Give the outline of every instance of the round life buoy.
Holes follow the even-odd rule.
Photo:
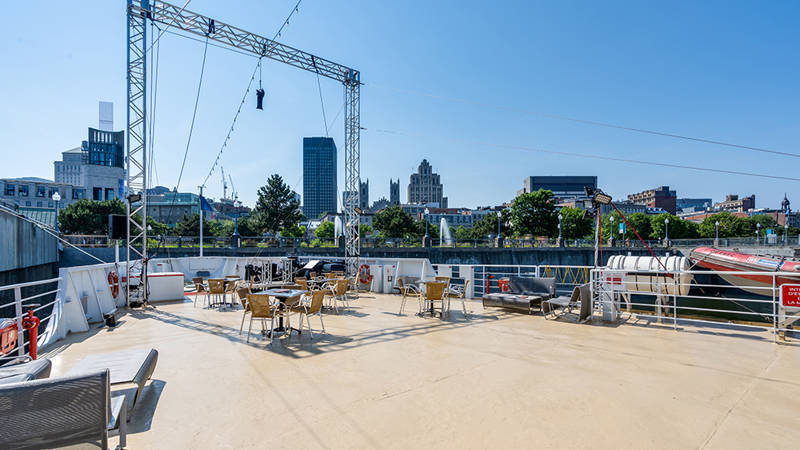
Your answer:
[[[107,277],[108,282],[111,292],[113,298],[116,299],[119,293],[119,277],[115,271],[110,271]]]
[[[370,283],[373,277],[370,273],[370,266],[366,264],[362,264],[359,268],[359,282],[362,284],[366,284]]]

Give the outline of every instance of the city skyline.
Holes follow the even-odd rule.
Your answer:
[[[534,114],[549,113],[727,141],[791,152],[799,135],[794,105],[799,95],[790,88],[799,63],[783,57],[797,40],[795,4],[752,5],[737,3],[720,10],[712,5],[677,3],[657,17],[643,4],[603,9],[589,2],[578,5],[511,3],[514,16],[486,5],[443,2],[427,6],[430,14],[419,19],[415,4],[392,5],[364,3],[355,18],[326,3],[304,4],[280,40],[360,69],[365,84],[362,94],[362,180],[373,179],[372,198],[390,197],[384,179],[405,178],[417,162],[427,157],[441,175],[451,205],[468,206],[502,203],[513,198],[521,179],[533,173],[551,175],[598,175],[598,185],[616,198],[666,184],[682,197],[723,199],[728,193],[756,194],[760,206],[777,208],[786,190],[792,198],[793,182],[594,160],[497,146],[507,145],[790,176],[791,158],[563,121]],[[7,105],[0,113],[0,129],[9,148],[26,148],[26,158],[10,158],[0,172],[0,177],[37,176],[50,179],[52,156],[75,146],[97,115],[97,100],[114,101],[117,130],[124,124],[124,4],[97,1],[71,5],[10,4],[8,12],[19,19],[9,26],[2,50],[20,69],[0,74],[0,91]],[[256,112],[252,91],[221,164],[236,178],[241,200],[252,205],[258,188],[272,172],[281,174],[294,190],[300,191],[302,160],[296,149],[302,136],[325,134],[315,77],[269,63],[264,64],[265,110]],[[150,185],[175,186],[187,137],[204,45],[166,34],[161,45],[160,92],[155,124],[156,172]],[[209,46],[209,62],[199,104],[196,127],[180,191],[195,192],[209,171],[256,60]],[[268,35],[276,29],[291,4],[250,5],[194,0],[189,7]],[[342,145],[341,92],[335,85],[321,83],[330,137]],[[489,27],[487,39],[466,51],[463,43],[441,37]],[[91,53],[55,49],[43,60],[35,56],[52,46],[55,36],[64,40],[62,48],[93,48]],[[94,26],[76,29],[61,18],[77,14]],[[219,198],[223,188],[214,174],[205,192]],[[755,41],[737,32],[746,26],[761,37]],[[47,31],[33,35],[25,25],[34,22]],[[335,24],[354,19],[361,25],[352,30]],[[508,70],[496,71],[495,58],[509,64]],[[106,70],[84,71],[99,60]],[[588,44],[587,37],[600,34],[606,39]],[[488,62],[475,71],[475,55]],[[342,155],[338,155],[338,179],[342,179]],[[52,77],[53,73],[71,73],[81,77]],[[458,20],[441,21],[435,18],[453,14]],[[48,131],[30,139],[45,123]]]

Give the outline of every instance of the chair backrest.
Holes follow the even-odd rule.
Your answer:
[[[552,296],[555,292],[555,278],[547,277],[510,277],[509,285],[511,293],[526,295],[545,294]]]
[[[398,277],[397,280],[397,285],[399,288],[403,288],[404,286],[404,278],[402,277]]]
[[[247,294],[247,302],[253,318],[272,318],[274,309],[270,303],[269,294]]]
[[[225,292],[233,294],[236,290],[238,283],[239,282],[231,281],[230,280],[225,283]]]
[[[318,312],[321,310],[324,299],[325,291],[319,290],[312,293],[311,303],[307,310],[308,314],[313,314]]]
[[[294,282],[300,286],[302,290],[309,290],[307,280],[304,278],[296,278],[295,277]]]
[[[447,285],[451,284],[450,283],[451,278],[450,277],[440,276],[436,276],[435,279],[437,281],[441,281],[445,283]]]
[[[337,296],[341,296],[346,294],[348,286],[348,280],[344,279],[337,279],[336,282],[334,290],[334,294]]]
[[[235,279],[241,278],[237,275],[226,275],[225,278],[228,279],[237,278]]]
[[[221,294],[225,293],[225,279],[208,279],[209,292],[213,294]]]
[[[202,284],[203,282],[203,278],[201,277],[193,277],[192,280],[193,283],[196,284]]]
[[[592,304],[591,291],[588,283],[580,286],[575,289],[579,289],[581,306],[580,307],[579,321],[581,322],[587,320],[591,316],[592,312]]]
[[[439,300],[443,299],[446,283],[439,281],[435,281],[433,282],[425,282],[426,288],[425,296],[427,300]]]
[[[331,272],[324,274],[326,278],[331,279],[336,278],[339,276],[335,273]]]
[[[461,293],[461,298],[465,298],[469,287],[470,281],[469,279],[465,280],[465,281],[463,289]]]
[[[241,287],[235,290],[239,299],[244,305],[247,299],[247,295],[250,293],[250,289],[246,287]]]
[[[107,425],[110,419],[110,376],[107,370],[73,376],[43,379],[9,384],[0,386],[0,415],[2,422],[0,429],[0,448],[53,448],[89,442],[104,442],[107,438]]]

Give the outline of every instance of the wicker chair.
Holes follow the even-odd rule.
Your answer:
[[[236,291],[238,298],[243,307],[243,312],[242,321],[240,327],[240,335],[242,334],[245,318],[250,312],[249,303],[248,305],[247,296],[251,293],[249,287],[239,287]]]
[[[453,298],[460,299],[462,304],[462,310],[465,316],[467,313],[465,301],[465,298],[469,285],[470,280],[465,280],[464,285],[458,286],[450,285],[447,290],[447,311],[450,312],[450,299]]]
[[[317,315],[320,320],[323,332],[326,332],[322,314],[322,306],[324,299],[325,291],[320,290],[313,292],[310,296],[310,302],[293,306],[292,311],[300,314],[300,329],[302,332],[303,324],[303,317],[304,315],[311,338],[313,339],[313,334],[310,322],[310,316]]]
[[[399,315],[402,315],[404,308],[409,297],[415,297],[420,299],[419,304],[419,309],[418,313],[422,313],[422,307],[421,292],[416,285],[412,284],[405,285],[404,277],[397,277],[397,287],[402,295],[401,305]]]
[[[250,321],[246,341],[249,342],[249,337],[251,332],[253,320],[256,319],[260,319],[262,323],[262,331],[265,331],[265,323],[266,319],[270,319],[270,343],[272,343],[273,335],[271,331],[274,327],[274,320],[277,314],[276,313],[277,306],[273,306],[270,301],[270,296],[266,294],[247,294],[247,303],[250,310]]]
[[[225,279],[208,279],[208,291],[212,298],[212,302],[216,303],[213,299],[217,299],[222,295],[222,303],[224,303],[225,293],[226,295],[225,284]]]
[[[209,299],[209,293],[207,287],[203,282],[203,277],[195,277],[191,279],[195,286],[195,295],[194,306],[196,308],[197,300],[201,293],[205,293],[205,302],[208,303]]]
[[[337,302],[340,301],[346,306],[346,302],[347,300],[346,295],[349,283],[346,279],[336,279],[334,283],[330,284],[328,287],[329,290],[325,293],[325,297],[330,298],[333,309],[338,313],[338,307]]]
[[[429,303],[433,313],[435,306],[435,302],[441,302],[440,316],[444,309],[447,298],[446,283],[439,281],[425,282],[425,292],[420,294],[420,298],[425,304],[423,310],[427,309]]]
[[[299,278],[299,277],[294,279],[295,284],[299,285],[301,290],[302,290],[309,291],[308,282],[305,278]]]

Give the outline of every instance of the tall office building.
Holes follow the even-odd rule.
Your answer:
[[[390,192],[389,205],[400,205],[400,178],[395,182],[390,179]]]
[[[56,183],[70,184],[76,187],[72,192],[74,199],[85,198],[96,200],[107,200],[124,197],[125,170],[124,165],[125,158],[124,149],[124,131],[116,132],[102,129],[88,128],[88,140],[82,142],[81,146],[62,152],[62,161],[54,161],[54,178]],[[113,105],[102,101],[99,110],[99,125],[104,128],[113,127]]]
[[[535,192],[541,189],[552,191],[555,198],[560,201],[581,199],[585,197],[585,187],[589,187],[593,189],[597,188],[597,176],[529,176],[524,179],[523,184],[523,188],[517,192],[517,195],[528,193]]]
[[[447,208],[447,197],[443,197],[443,186],[440,181],[440,175],[432,172],[432,167],[425,158],[418,167],[417,173],[410,175],[410,182],[408,188],[408,203],[412,204],[414,203],[423,204],[436,203],[442,208]]]
[[[652,208],[661,208],[671,214],[676,214],[677,210],[677,196],[675,190],[670,190],[668,186],[661,186],[661,187],[650,189],[637,193],[628,195],[628,200],[633,203],[646,206]]]
[[[336,147],[333,139],[329,137],[304,137],[303,142],[303,213],[309,219],[316,219],[323,213],[337,213],[337,158]]]

